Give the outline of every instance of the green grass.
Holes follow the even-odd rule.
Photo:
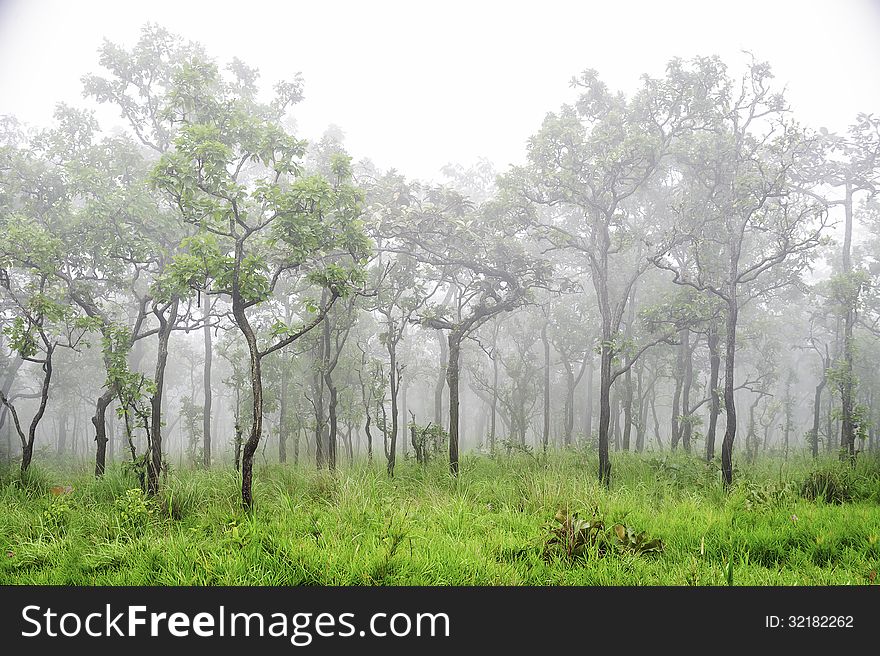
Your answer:
[[[13,468],[0,473],[0,584],[167,585],[727,585],[729,575],[735,585],[863,585],[873,581],[880,566],[880,460],[863,458],[854,472],[829,460],[815,464],[803,455],[784,461],[769,459],[738,471],[733,489],[724,491],[717,470],[686,456],[613,454],[614,476],[610,490],[597,484],[595,456],[575,451],[542,456],[465,457],[458,480],[451,479],[442,461],[425,468],[408,461],[399,465],[394,480],[386,478],[382,465],[345,467],[334,476],[303,467],[257,467],[254,487],[255,509],[247,514],[239,506],[239,478],[229,470],[171,472],[159,497],[145,500],[133,477],[114,467],[98,482],[86,473],[35,468],[24,480]],[[607,527],[619,522],[662,541],[662,552],[641,554],[612,549],[600,556],[594,551],[573,559],[543,549],[559,509],[586,518],[598,511]],[[55,497],[48,488],[54,485],[73,485],[73,493]],[[824,492],[830,484],[846,491],[838,497]]]

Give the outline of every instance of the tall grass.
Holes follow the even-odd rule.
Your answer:
[[[260,466],[254,484],[255,508],[248,514],[239,507],[239,477],[229,469],[172,471],[158,497],[148,500],[137,489],[137,480],[116,466],[98,481],[86,471],[35,468],[24,478],[12,468],[0,472],[0,584],[148,585],[702,585],[843,585],[872,583],[880,562],[880,460],[862,457],[854,470],[830,461],[815,463],[805,456],[764,460],[738,470],[733,488],[724,490],[717,469],[683,454],[615,454],[613,483],[608,489],[598,485],[592,453],[573,452],[465,457],[458,480],[451,478],[442,462],[423,467],[408,461],[399,464],[395,478],[388,479],[382,467],[357,463],[332,475],[304,467]],[[618,522],[663,542],[661,553],[614,551],[571,559],[548,556],[545,547],[554,516],[560,509],[566,515],[601,516],[608,526]],[[55,495],[51,487],[70,484],[71,493]]]

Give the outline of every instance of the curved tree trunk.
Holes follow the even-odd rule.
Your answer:
[[[169,307],[169,314],[167,320],[161,312],[156,313],[160,323],[160,329],[158,335],[158,348],[155,375],[155,391],[151,399],[150,457],[147,468],[147,494],[152,495],[158,494],[159,484],[159,477],[163,467],[162,438],[161,430],[162,404],[164,388],[164,378],[168,354],[168,345],[172,329],[176,321],[179,304],[179,298],[175,297]]]

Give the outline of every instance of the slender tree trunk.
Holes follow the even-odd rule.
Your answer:
[[[670,441],[671,449],[675,451],[681,438],[681,433],[680,418],[682,414],[681,407],[681,398],[684,378],[685,360],[684,352],[685,346],[685,341],[684,334],[687,329],[682,329],[679,334],[679,346],[677,356],[677,360],[676,371],[674,380],[675,384],[672,402],[671,419],[671,434]]]
[[[498,356],[496,351],[497,331],[493,337],[493,358],[492,356],[493,372],[492,399],[491,406],[490,431],[489,441],[490,443],[490,451],[494,454],[496,447],[496,427],[498,396],[498,382],[499,375]]]
[[[250,509],[253,504],[252,490],[253,472],[253,459],[262,434],[263,408],[263,392],[261,366],[261,358],[259,354],[256,337],[243,309],[241,302],[237,303],[233,297],[233,314],[247,344],[250,358],[250,380],[252,391],[252,421],[250,433],[247,440],[243,445],[241,461],[242,483],[242,504],[245,509]]]
[[[210,469],[212,456],[211,451],[212,447],[211,432],[212,400],[212,340],[211,331],[208,320],[210,309],[208,293],[204,297],[203,316],[205,324],[203,328],[204,346],[204,360],[203,383],[204,391],[203,414],[203,465],[206,470]]]
[[[315,391],[315,415],[316,421],[314,433],[315,437],[315,452],[316,468],[320,470],[324,467],[325,461],[323,445],[324,421],[324,384],[322,375],[320,369],[321,365],[318,365],[315,370],[313,379],[313,383]],[[323,345],[319,344],[322,354],[323,352]]]
[[[725,358],[725,375],[724,396],[726,419],[725,435],[722,444],[722,475],[725,486],[731,485],[733,468],[732,459],[733,447],[736,435],[737,423],[734,393],[735,385],[734,381],[735,363],[736,335],[738,312],[738,303],[735,284],[731,284],[728,289],[728,303],[726,323]]]
[[[611,396],[611,417],[613,421],[611,429],[611,437],[614,442],[614,451],[620,451],[621,444],[620,417],[620,403],[617,389],[615,389]]]
[[[461,335],[454,331],[450,331],[448,338],[448,361],[446,369],[446,378],[449,389],[449,462],[451,475],[457,477],[459,470],[459,366]]]
[[[711,462],[715,456],[715,446],[717,421],[720,410],[720,401],[718,390],[720,363],[720,354],[718,348],[718,338],[717,325],[714,321],[709,325],[708,342],[710,357],[710,365],[709,388],[711,400],[709,422],[706,435],[706,462]]]
[[[154,381],[155,385],[155,392],[151,399],[150,457],[147,468],[147,493],[152,496],[158,493],[159,485],[159,478],[163,465],[162,441],[161,426],[165,371],[167,362],[169,341],[172,329],[176,321],[179,304],[179,298],[175,297],[171,302],[167,319],[159,313],[160,329],[158,335],[158,350]]]
[[[624,373],[624,380],[623,423],[622,448],[625,451],[629,451],[630,447],[632,422],[633,398],[633,389],[631,371],[631,367]]]
[[[654,430],[654,436],[661,451],[664,447],[661,435],[660,423],[658,417],[656,410],[656,388],[652,393],[650,400],[650,406],[652,415]]]
[[[444,389],[447,383],[447,364],[449,357],[447,343],[441,330],[437,332],[440,349],[440,359],[439,372],[434,391],[434,421],[435,425],[443,427],[443,395]]]
[[[829,393],[826,411],[826,427],[827,431],[826,446],[826,453],[831,453],[836,443],[836,436],[834,432],[834,418],[833,395]]]
[[[105,472],[106,466],[106,448],[107,442],[106,419],[106,411],[113,397],[113,391],[108,388],[101,395],[97,400],[95,413],[91,420],[95,428],[96,455],[95,466],[95,476],[101,478]]]
[[[853,371],[854,347],[853,330],[855,322],[856,306],[860,290],[856,289],[852,296],[848,295],[844,320],[843,352],[844,356],[844,371],[839,385],[841,396],[841,458],[848,458],[853,462],[855,457],[855,444],[854,421],[853,417],[855,388]],[[851,255],[853,217],[853,193],[851,183],[847,182],[846,186],[845,209],[845,230],[843,250],[843,273],[847,277],[845,286],[848,292],[854,281],[849,279],[852,272]]]
[[[406,439],[407,427],[408,423],[407,418],[408,407],[407,396],[408,385],[406,383],[406,378],[402,377],[400,382],[401,388],[400,394],[401,396],[401,418],[400,427],[403,436],[400,441],[403,455],[406,456],[407,452],[407,446],[408,440]]]
[[[370,432],[371,417],[368,410],[365,414],[366,414],[365,423],[365,433],[367,440],[367,447],[368,463],[372,466],[373,460],[373,443],[371,431]]]
[[[66,412],[60,417],[58,424],[58,429],[57,454],[62,457],[66,452],[68,416]]]
[[[282,362],[280,369],[280,387],[279,410],[279,462],[283,464],[287,462],[288,419],[287,414],[288,398],[288,385],[286,363]]]
[[[546,452],[549,444],[550,424],[550,345],[547,336],[547,322],[542,326],[541,337],[544,352],[543,393],[543,424],[542,437],[541,441],[543,450]]]
[[[587,369],[585,402],[584,427],[584,438],[590,441],[592,433],[593,407],[593,386],[594,370],[592,357],[587,353],[588,362]]]
[[[785,422],[783,432],[783,442],[784,458],[786,461],[788,457],[790,434],[792,429],[793,415],[793,400],[791,391],[792,376],[790,372],[786,384],[785,413]]]
[[[690,420],[690,394],[693,382],[693,371],[692,350],[690,342],[690,331],[686,328],[683,335],[684,341],[684,356],[685,360],[684,375],[684,379],[682,389],[682,414],[681,427],[682,445],[686,453],[690,453],[691,449],[690,439],[692,434],[692,424]]]
[[[337,389],[332,377],[331,354],[331,328],[330,317],[328,314],[323,323],[323,334],[324,354],[322,367],[324,382],[329,394],[328,405],[328,411],[329,429],[327,443],[328,466],[331,473],[337,469],[337,439],[338,435],[337,402]]]
[[[611,465],[609,455],[609,441],[608,437],[611,413],[610,400],[610,393],[612,382],[612,362],[613,354],[610,342],[610,335],[604,337],[600,357],[600,383],[599,416],[599,445],[599,480],[606,486],[610,485]]]
[[[565,363],[566,375],[566,396],[565,400],[563,432],[564,437],[563,442],[566,447],[571,446],[573,438],[574,420],[574,406],[575,390],[576,384],[573,369],[570,362],[566,359]]]
[[[390,444],[386,449],[386,467],[389,477],[393,477],[396,463],[397,436],[399,428],[398,399],[398,395],[400,383],[400,373],[397,362],[396,345],[391,344],[389,339],[390,373],[389,381],[391,398],[391,424]]]
[[[637,370],[637,378],[636,397],[639,401],[638,410],[638,424],[637,424],[635,449],[638,454],[644,451],[648,405],[647,398],[651,385],[645,390],[644,381],[644,364],[640,363]]]
[[[813,422],[810,437],[810,444],[812,457],[817,459],[819,447],[819,429],[821,402],[822,392],[826,383],[825,367],[820,381],[815,388],[813,412]]]

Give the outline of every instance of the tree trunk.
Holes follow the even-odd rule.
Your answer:
[[[730,486],[732,482],[732,457],[733,447],[736,435],[737,423],[734,393],[735,385],[734,381],[735,363],[736,335],[738,312],[738,304],[735,284],[730,284],[729,291],[726,325],[725,362],[725,375],[724,396],[726,419],[725,435],[722,444],[722,475],[725,486]]]
[[[161,313],[157,313],[160,323],[160,329],[158,335],[158,350],[154,381],[155,385],[155,392],[151,399],[150,457],[147,468],[147,493],[152,496],[158,493],[159,485],[159,477],[163,467],[161,426],[163,393],[164,389],[164,378],[168,354],[168,346],[172,329],[176,321],[179,303],[179,298],[175,297],[171,302],[167,320]]]
[[[210,469],[212,456],[211,451],[212,446],[211,433],[212,399],[212,337],[208,319],[210,308],[207,292],[204,296],[203,319],[205,323],[203,328],[204,346],[204,361],[203,382],[204,392],[203,415],[203,465],[206,470]]]
[[[366,413],[365,426],[365,432],[367,440],[367,448],[368,462],[371,466],[373,462],[373,443],[371,431],[370,432],[371,417],[368,409]]]
[[[620,451],[621,444],[620,425],[620,404],[618,392],[616,388],[611,396],[611,417],[613,421],[613,424],[611,428],[611,437],[614,442],[614,451]]]
[[[329,393],[328,408],[329,431],[327,437],[327,446],[328,466],[330,471],[334,472],[337,467],[337,448],[338,422],[336,413],[337,403],[337,389],[332,379],[331,354],[331,330],[330,315],[324,317],[323,326],[323,339],[324,351],[322,371],[324,383]]]
[[[541,337],[544,352],[543,413],[542,448],[546,452],[549,444],[550,424],[550,345],[547,336],[547,322],[542,326]]]
[[[66,411],[61,417],[58,423],[58,430],[57,453],[60,456],[65,455],[67,446],[68,416]]]
[[[282,362],[280,369],[280,387],[279,410],[279,462],[283,464],[287,462],[287,451],[288,423],[287,411],[288,397],[288,383],[287,378],[286,363]]]
[[[253,459],[262,434],[263,409],[263,392],[261,368],[261,361],[255,335],[246,317],[241,303],[236,303],[233,299],[233,314],[239,327],[243,334],[247,343],[250,360],[252,396],[252,411],[253,415],[250,433],[247,440],[243,445],[241,461],[242,483],[242,504],[245,509],[250,509],[253,504],[252,490],[253,468]]]
[[[324,384],[322,375],[320,369],[321,365],[317,365],[314,373],[313,382],[315,393],[315,399],[314,406],[316,422],[314,431],[315,439],[315,452],[316,468],[320,470],[324,467],[325,463],[323,444],[324,420]],[[319,347],[323,354],[323,348],[320,342]]]
[[[692,424],[690,420],[690,394],[693,382],[693,370],[692,351],[690,343],[690,330],[685,328],[683,338],[683,353],[685,360],[684,365],[684,379],[682,387],[682,404],[681,433],[682,445],[686,453],[690,453],[691,449],[690,439],[692,434]]]
[[[609,455],[609,430],[611,410],[610,405],[610,393],[612,382],[612,361],[613,355],[609,334],[603,341],[600,357],[600,386],[598,443],[599,455],[599,480],[606,486],[610,485],[611,465]]]
[[[448,338],[448,363],[446,369],[446,378],[449,389],[449,459],[450,471],[453,476],[457,477],[459,470],[459,366],[461,335],[454,331],[450,331]]]
[[[823,369],[822,377],[815,389],[814,397],[813,418],[813,422],[810,437],[811,454],[813,458],[818,458],[819,434],[820,410],[822,392],[826,383],[825,369]]]
[[[844,371],[839,385],[841,396],[841,458],[847,458],[854,462],[855,454],[855,440],[853,412],[855,387],[853,369],[854,349],[853,330],[855,322],[855,315],[859,292],[858,288],[852,296],[847,295],[846,311],[844,322],[843,351],[844,355]],[[850,275],[852,271],[851,258],[851,252],[853,217],[853,193],[851,183],[847,182],[846,186],[845,209],[845,232],[843,250],[843,272],[846,277],[845,287],[848,292],[854,281],[850,280]]]
[[[496,427],[498,396],[498,384],[499,372],[497,352],[495,350],[495,343],[497,339],[497,330],[493,338],[493,355],[492,359],[493,369],[493,379],[490,426],[490,433],[489,440],[491,453],[494,453],[496,448]]]
[[[671,449],[675,451],[681,438],[681,433],[680,418],[682,414],[681,407],[681,397],[683,386],[685,363],[684,351],[685,345],[684,334],[687,329],[682,329],[679,334],[679,346],[677,356],[676,372],[674,379],[675,384],[672,402],[671,417],[671,434],[670,441]]]
[[[664,445],[662,439],[660,431],[660,424],[656,410],[656,389],[652,391],[650,399],[650,407],[652,415],[654,430],[654,434],[659,448],[662,450]]]
[[[398,369],[396,348],[389,339],[390,375],[389,381],[391,398],[391,427],[390,444],[386,449],[386,467],[389,477],[393,477],[396,461],[397,436],[399,427],[398,402],[398,396],[400,381],[400,372]]]
[[[408,386],[405,378],[401,377],[400,385],[401,389],[400,393],[401,397],[400,428],[402,432],[403,436],[401,440],[402,454],[406,456],[408,449],[407,445],[408,441],[406,438],[407,428],[408,423],[407,418],[408,407],[407,394]]]
[[[631,367],[626,370],[624,377],[624,390],[623,413],[624,420],[622,440],[622,450],[629,451],[630,447],[632,422],[633,390],[631,371]]]
[[[107,443],[106,422],[106,411],[112,399],[113,393],[111,389],[106,389],[97,400],[95,413],[91,420],[95,428],[96,455],[95,464],[95,476],[99,478],[104,475],[106,467],[106,447]]]
[[[720,364],[720,354],[718,348],[718,338],[717,325],[714,321],[709,325],[708,342],[710,357],[710,365],[709,388],[711,400],[709,422],[706,437],[706,462],[711,462],[715,456],[715,447],[717,420],[720,412],[720,400],[718,392],[718,387]]]
[[[593,387],[594,369],[591,355],[588,353],[586,357],[588,358],[585,401],[584,430],[584,439],[588,441],[591,439],[592,433],[593,401]]]
[[[444,338],[442,331],[438,331],[437,334],[440,347],[440,359],[439,372],[434,391],[434,424],[443,428],[443,396],[444,388],[447,383],[447,375],[448,349],[446,340]]]

